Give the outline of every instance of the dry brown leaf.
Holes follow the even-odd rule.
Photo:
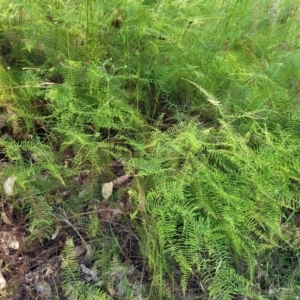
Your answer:
[[[60,231],[60,229],[63,227],[61,225],[57,225],[56,228],[55,232],[52,234],[51,239],[52,240],[54,240],[58,235]]]
[[[113,297],[115,293],[115,291],[113,287],[112,283],[108,282],[106,287],[111,297]]]
[[[1,219],[4,223],[8,225],[12,225],[11,221],[9,219],[3,210],[1,213]]]
[[[129,179],[133,177],[133,175],[125,175],[118,177],[111,182],[115,185],[117,184],[121,184],[123,183]]]
[[[19,249],[19,242],[16,238],[15,236],[8,232],[3,231],[1,232],[0,233],[0,244],[5,253],[8,254],[8,248],[15,249]]]
[[[102,189],[102,195],[105,201],[112,195],[113,187],[113,182],[111,181],[112,182],[105,183],[103,184]]]
[[[0,273],[0,290],[3,290],[6,286],[6,281],[1,272]]]
[[[3,185],[5,193],[9,196],[13,195],[13,187],[15,182],[17,178],[14,176],[9,176],[11,177],[7,178]]]
[[[98,212],[99,217],[101,221],[106,221],[111,219],[116,218],[122,214],[124,213],[121,210],[117,209],[112,209],[108,208],[106,209],[101,209],[97,210]]]

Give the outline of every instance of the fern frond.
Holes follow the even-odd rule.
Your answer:
[[[216,299],[224,300],[233,299],[235,296],[242,295],[245,297],[249,297],[253,299],[264,300],[267,299],[256,294],[253,290],[254,286],[247,280],[242,276],[238,275],[230,266],[225,263],[220,268],[216,273],[214,280],[209,286],[210,294]]]
[[[56,178],[60,181],[62,185],[65,185],[64,178],[63,180],[62,173],[62,166],[59,166],[57,162],[56,163],[56,158],[54,154],[52,149],[46,144],[40,143],[36,141],[22,141],[20,144],[21,149],[25,151],[29,151],[34,159],[36,163],[33,167],[40,172],[45,170],[49,171],[52,176]]]
[[[68,239],[65,244],[65,247],[63,251],[62,264],[61,269],[62,267],[62,277],[63,287],[65,292],[67,296],[76,298],[82,300],[92,299],[95,300],[106,300],[110,299],[101,289],[91,284],[80,281],[79,274],[79,265],[76,259],[74,251],[74,244],[72,239]]]

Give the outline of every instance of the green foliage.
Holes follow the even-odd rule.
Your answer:
[[[181,281],[183,289],[187,287],[189,276],[196,272],[207,274],[205,279],[207,283],[214,282],[218,266],[228,264],[239,270],[248,280],[252,280],[257,262],[255,258],[266,249],[274,247],[282,237],[280,225],[280,206],[290,206],[289,200],[273,198],[277,188],[275,173],[267,180],[266,175],[261,171],[263,163],[260,157],[264,153],[254,152],[248,147],[244,138],[238,134],[225,122],[219,130],[209,129],[200,129],[198,124],[189,123],[179,125],[164,132],[156,131],[153,135],[153,141],[144,145],[148,153],[143,153],[143,158],[132,161],[132,168],[138,169],[141,177],[151,177],[152,186],[146,195],[146,208],[151,218],[151,226],[146,228],[144,244],[152,248],[146,250],[150,262],[154,262],[158,254],[161,261],[170,256],[179,264],[182,275]],[[289,188],[281,182],[281,189]],[[153,242],[153,236],[158,240]]]
[[[101,289],[94,286],[90,284],[80,281],[79,276],[79,266],[76,260],[74,250],[74,245],[72,239],[70,239],[66,242],[63,254],[62,272],[63,284],[67,296],[85,300],[86,299],[103,300],[110,299]]]
[[[5,201],[26,213],[31,240],[49,239],[54,225],[63,218],[83,240],[93,241],[100,236],[103,242],[94,255],[104,263],[98,268],[106,285],[111,282],[119,297],[130,297],[134,293],[127,279],[128,270],[120,263],[120,247],[117,234],[103,226],[95,212],[85,219],[86,209],[98,209],[101,184],[113,179],[110,164],[113,159],[121,161],[127,174],[135,174],[129,190],[130,197],[121,222],[127,222],[130,214],[140,238],[139,246],[145,260],[143,268],[152,279],[150,297],[173,299],[177,291],[168,292],[167,281],[181,286],[183,293],[188,293],[193,278],[199,278],[201,296],[213,299],[233,299],[241,296],[253,299],[287,298],[298,294],[299,202],[299,131],[300,112],[299,103],[300,62],[299,49],[299,3],[293,0],[241,1],[199,0],[185,1],[89,1],[12,1],[2,0],[0,18],[0,144],[1,181],[15,175],[14,195],[4,195]],[[71,237],[65,244],[62,272],[64,292],[69,296],[80,299],[106,299],[105,293],[99,288],[81,281]],[[79,216],[74,224],[57,214],[57,205],[69,214]],[[87,190],[89,196],[79,197],[80,192]],[[86,234],[79,233],[76,227],[85,228]],[[117,272],[124,280],[112,278]]]

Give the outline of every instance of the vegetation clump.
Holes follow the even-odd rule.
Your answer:
[[[1,0],[0,29],[0,111],[1,225],[0,296],[4,299],[189,299],[297,299],[300,295],[300,179],[300,68],[299,3],[293,0],[241,1],[200,0],[185,1],[148,0],[84,1],[35,1]]]

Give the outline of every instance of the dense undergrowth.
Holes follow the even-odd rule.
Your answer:
[[[59,224],[64,225],[59,234],[63,237],[62,292],[71,299],[295,299],[300,296],[300,181],[299,177],[300,167],[300,10],[298,0],[241,1],[200,0],[182,1],[92,1],[33,1],[1,0],[0,27],[0,137],[1,182],[14,177],[13,194],[2,188],[2,202],[27,215],[28,243],[48,241]],[[97,273],[92,282],[85,282],[79,274],[80,266],[74,254],[74,247],[79,244],[94,248],[91,260]],[[100,187],[125,173],[131,177],[125,185],[116,186],[108,199],[104,199]],[[94,211],[104,206],[121,213],[113,218],[102,217]],[[124,254],[131,243],[139,257],[135,262]],[[116,176],[111,169],[112,161],[122,166],[124,173]],[[139,270],[140,278],[133,281],[133,269]]]

